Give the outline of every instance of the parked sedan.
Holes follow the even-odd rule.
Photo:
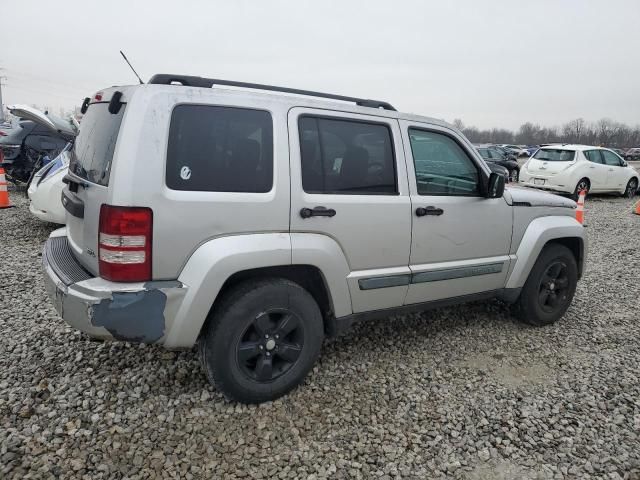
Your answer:
[[[34,176],[28,189],[28,196],[30,200],[30,212],[36,217],[43,221],[60,224],[65,224],[65,210],[61,200],[62,192],[64,187],[63,178],[68,173],[69,157],[69,151],[73,143],[69,143],[55,159],[40,169]]]
[[[640,160],[640,148],[629,148],[624,155],[625,160],[631,161],[635,161]]]
[[[500,146],[509,150],[514,153],[517,157],[529,156],[530,155],[528,150],[522,147],[516,145],[508,144],[502,144]]]
[[[628,197],[635,195],[640,184],[640,176],[636,170],[628,165],[624,160],[611,150],[599,147],[579,145],[555,145],[541,148],[523,165],[520,174],[520,184],[561,193],[571,194],[575,200],[581,191],[604,193],[616,193]]]
[[[518,162],[511,158],[506,157],[501,151],[491,146],[478,146],[477,149],[480,154],[490,167],[493,163],[499,165],[507,170],[508,174],[508,181],[514,182],[518,182],[520,168]]]

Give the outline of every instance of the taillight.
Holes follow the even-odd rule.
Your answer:
[[[0,130],[0,136],[8,136],[8,134],[7,134],[3,131]]]
[[[140,207],[120,207],[103,204],[100,209],[99,232],[99,270],[100,276],[108,280],[134,282],[151,280],[152,248],[152,233],[153,215],[151,209]]]

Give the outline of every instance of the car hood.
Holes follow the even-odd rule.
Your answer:
[[[13,105],[7,107],[12,114],[22,119],[30,120],[48,129],[53,133],[67,140],[73,140],[78,133],[77,122],[75,123],[58,118],[51,115],[46,115],[42,112],[34,108],[27,105]]]
[[[573,200],[557,195],[528,188],[513,186],[508,186],[505,188],[505,192],[511,199],[510,204],[515,205],[538,207],[551,207],[576,208],[576,204]]]

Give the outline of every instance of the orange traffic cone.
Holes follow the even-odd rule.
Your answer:
[[[634,207],[632,211],[632,213],[637,214],[635,215],[640,215],[640,201],[638,201]]]
[[[576,219],[580,224],[584,224],[584,206],[586,194],[586,190],[581,190],[579,194],[579,197],[577,203],[576,215]]]
[[[7,186],[8,186],[7,182],[6,182],[4,169],[0,166],[0,209],[8,208],[14,206],[10,202]]]

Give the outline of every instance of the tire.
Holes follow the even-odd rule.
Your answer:
[[[638,180],[635,178],[631,178],[628,183],[622,196],[626,198],[632,198],[636,193],[638,189]]]
[[[522,321],[534,326],[541,326],[553,324],[564,315],[574,296],[578,278],[578,270],[576,260],[572,252],[565,246],[558,244],[550,244],[544,248],[536,261],[514,306],[516,316]],[[558,276],[554,279],[554,273],[558,271]]]
[[[246,403],[259,403],[277,399],[293,389],[302,382],[315,363],[319,355],[324,335],[324,326],[320,309],[310,293],[297,284],[281,277],[244,282],[227,293],[211,314],[200,342],[201,360],[209,381],[230,400]]]
[[[588,179],[587,178],[583,178],[578,181],[571,198],[576,201],[577,201],[579,196],[579,192],[584,189],[585,191],[586,189],[586,194],[588,195],[590,187],[590,183]]]
[[[519,171],[518,169],[514,169],[510,171],[509,172],[509,181],[512,183],[518,183],[519,179]]]

